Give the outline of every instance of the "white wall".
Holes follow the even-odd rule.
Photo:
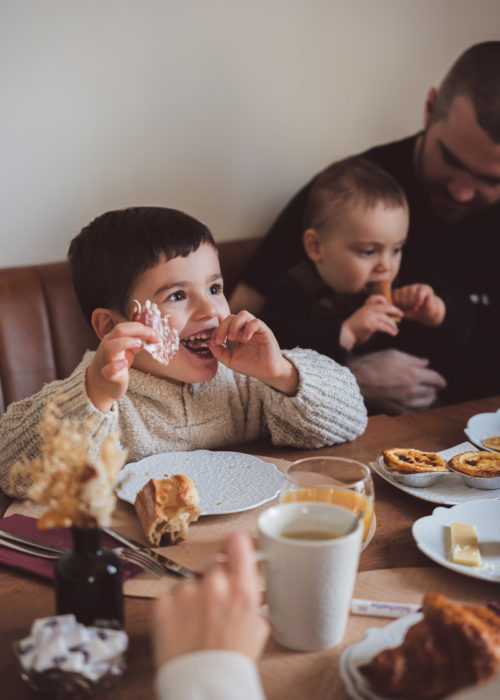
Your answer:
[[[500,8],[499,0],[215,0],[0,0],[0,203],[1,209],[0,266],[63,259],[70,239],[93,217],[109,209],[138,204],[166,205],[183,209],[209,224],[218,240],[262,234],[291,194],[316,171],[337,157],[416,131],[420,126],[426,89],[437,82],[462,49],[478,41],[499,38]]]

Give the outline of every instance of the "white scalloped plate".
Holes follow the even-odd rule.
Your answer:
[[[339,666],[342,678],[349,696],[355,700],[383,700],[383,698],[371,690],[368,682],[360,672],[359,667],[368,662],[381,650],[397,646],[402,642],[408,628],[422,618],[422,613],[416,613],[398,619],[381,628],[371,628],[367,630],[362,640],[346,648],[341,656]]]
[[[420,499],[444,505],[454,505],[473,500],[489,500],[500,499],[500,489],[484,490],[468,487],[457,473],[446,474],[436,483],[424,488],[411,487],[396,481],[391,473],[386,467],[383,459],[383,455],[379,455],[376,462],[372,462],[371,465],[377,474],[397,488]],[[475,449],[471,443],[465,442],[437,453],[448,460],[453,456],[462,452]]]
[[[126,465],[121,471],[115,485],[115,491],[121,499],[133,504],[137,493],[150,478],[160,479],[172,474],[184,474],[191,478],[198,490],[203,515],[213,515],[228,514],[252,509],[275,498],[279,493],[283,479],[282,473],[272,464],[254,456],[235,452],[197,450],[156,454]]]
[[[437,507],[433,510],[432,515],[421,518],[412,525],[412,534],[417,546],[424,554],[437,563],[447,568],[470,577],[482,579],[492,582],[500,583],[500,500],[475,500],[448,508]],[[474,567],[456,564],[449,560],[449,526],[451,522],[460,522],[475,525],[478,533],[478,539],[482,563],[480,567]]]
[[[500,435],[500,409],[495,412],[485,413],[480,413],[473,416],[469,419],[467,426],[464,431],[467,436],[480,450],[496,451],[483,445],[482,441],[488,437],[496,436]]]

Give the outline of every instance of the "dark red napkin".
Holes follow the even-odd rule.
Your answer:
[[[72,544],[71,531],[67,528],[55,528],[47,530],[38,530],[37,525],[37,519],[19,514],[0,519],[0,528],[13,534],[22,535],[46,543],[71,548]],[[26,554],[4,547],[0,543],[0,562],[35,574],[51,580],[54,575],[54,566],[56,561]],[[139,566],[122,560],[123,575],[125,581],[138,574],[142,570]],[[102,545],[110,550],[121,546],[103,534],[101,538]]]

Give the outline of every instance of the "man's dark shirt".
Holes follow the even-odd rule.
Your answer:
[[[373,148],[362,154],[390,173],[405,191],[410,207],[410,222],[408,240],[404,250],[401,274],[407,280],[432,284],[439,277],[448,288],[468,297],[474,320],[474,331],[469,342],[452,355],[447,347],[438,348],[432,365],[447,378],[449,385],[445,400],[452,401],[500,393],[500,207],[499,203],[460,222],[448,223],[437,219],[429,209],[427,196],[417,181],[413,168],[413,154],[417,135],[402,140]],[[287,270],[305,257],[302,245],[303,222],[305,207],[314,178],[300,190],[280,214],[245,269],[241,279],[267,297],[272,286]]]

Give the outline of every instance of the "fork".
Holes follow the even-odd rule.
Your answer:
[[[11,549],[42,558],[51,559],[57,559],[67,550],[58,546],[45,543],[35,544],[19,536],[8,533],[3,533],[0,536],[0,545]],[[164,577],[165,573],[161,565],[138,551],[124,547],[118,547],[111,550],[123,560],[139,565],[143,569],[148,571],[160,577]]]

